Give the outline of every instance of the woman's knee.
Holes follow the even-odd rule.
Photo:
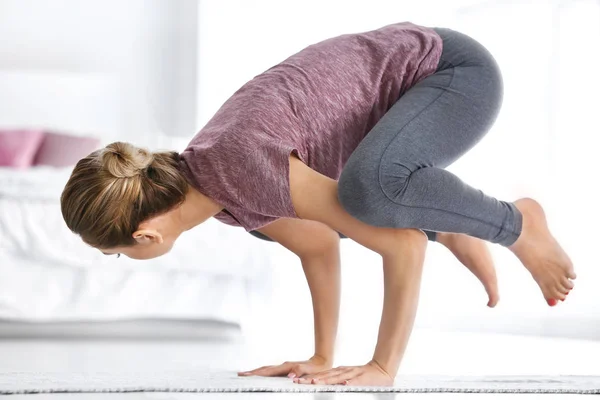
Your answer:
[[[488,100],[492,109],[494,109],[496,113],[498,113],[503,102],[504,92],[504,84],[501,70],[497,62],[491,54],[486,50],[485,54],[481,56],[481,67],[484,71],[484,80],[486,88],[486,92]]]
[[[480,44],[477,47],[478,49],[473,56],[472,63],[480,69],[481,88],[484,90],[485,96],[493,109],[499,111],[503,101],[504,87],[502,72],[498,63],[489,50]]]
[[[365,173],[367,166],[359,161],[347,163],[342,172],[338,182],[338,199],[343,207],[349,214],[365,223],[376,225],[375,216],[382,200],[377,198],[377,192],[381,192],[378,186],[378,179],[368,178]]]
[[[409,227],[410,224],[402,224],[401,213],[398,209],[402,205],[390,200],[389,194],[394,192],[398,186],[390,181],[388,186],[382,186],[379,178],[372,179],[368,182],[365,182],[363,174],[357,171],[353,165],[343,171],[338,182],[338,199],[345,210],[356,219],[373,226],[384,227],[388,227],[392,226],[400,228]],[[393,217],[388,213],[399,214]]]

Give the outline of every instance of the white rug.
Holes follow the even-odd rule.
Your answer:
[[[124,373],[120,372],[83,374],[63,373],[38,373],[26,372],[0,373],[0,394],[68,393],[121,392],[250,392],[385,392],[430,393],[440,392],[453,393],[550,393],[573,394],[600,394],[600,376],[496,376],[474,377],[426,376],[398,376],[395,387],[368,387],[305,385],[295,384],[286,378],[237,377],[234,372],[218,371],[188,371],[166,371],[162,373]]]

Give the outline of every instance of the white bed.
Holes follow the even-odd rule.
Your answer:
[[[212,220],[182,236],[171,253],[164,257],[144,262],[138,262],[125,258],[107,257],[86,246],[68,230],[62,219],[59,207],[59,196],[72,168],[35,167],[27,170],[0,168],[0,336],[59,334],[89,334],[115,336],[170,336],[175,337],[199,335],[201,322],[210,321],[207,331],[214,332],[216,320],[227,327],[235,326],[239,329],[248,309],[256,301],[260,302],[269,287],[269,245],[252,237],[241,229],[234,229]],[[0,70],[0,128],[43,128],[99,137],[104,144],[116,140],[129,140],[145,146],[171,148],[174,141],[156,133],[128,132],[126,121],[123,117],[122,87],[118,78],[110,74],[35,70]],[[174,321],[170,329],[155,320]],[[172,326],[182,329],[194,325],[186,332],[176,332]],[[101,323],[120,321],[110,327]],[[187,320],[194,324],[180,324]],[[39,325],[47,321],[53,325]],[[84,322],[97,322],[89,326]]]
[[[36,168],[26,170],[0,169],[0,319],[27,322],[70,322],[142,319],[207,320],[239,325],[252,299],[260,301],[268,286],[269,255],[265,245],[242,230],[229,227],[212,220],[182,236],[171,253],[158,259],[140,262],[125,258],[108,257],[82,243],[80,239],[69,231],[63,221],[59,206],[60,193],[69,173],[69,169]],[[0,333],[16,333],[0,323]],[[24,324],[23,328],[36,326]]]

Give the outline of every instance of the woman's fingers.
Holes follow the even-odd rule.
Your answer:
[[[309,372],[309,365],[307,364],[299,364],[293,367],[292,367],[290,371],[287,376],[289,377],[287,378],[292,378],[300,377],[304,375]]]
[[[303,384],[320,383],[323,379],[328,379],[345,371],[348,368],[342,367],[331,369],[329,370],[295,379],[294,382]]]
[[[322,378],[329,375],[339,373],[339,367],[337,368],[331,369],[323,371],[313,374],[311,374],[304,376],[302,380],[306,381],[310,381],[308,383],[313,380]]]
[[[393,384],[393,379],[386,372],[379,368],[379,369],[370,364],[362,366],[348,367],[340,367],[302,378],[293,379],[295,383],[306,384],[329,385],[376,386],[389,386]]]
[[[277,366],[265,366],[251,371],[241,372],[238,373],[238,376],[249,376],[253,375],[260,376],[283,376],[289,373],[292,367],[289,363],[285,363]]]
[[[331,376],[318,381],[319,384],[335,385],[339,384],[346,385],[350,384],[351,381],[361,375],[362,371],[352,368],[344,371],[336,375]]]
[[[270,368],[273,366],[262,366],[264,367],[257,368],[253,370],[249,371],[238,372],[238,376],[242,376],[253,375],[260,371],[266,369],[266,368]]]
[[[315,363],[309,359],[308,361],[294,362],[286,362],[280,365],[261,367],[250,371],[238,372],[238,376],[286,376],[290,378],[297,378],[309,373],[321,371],[325,366],[320,363]]]
[[[255,373],[254,375],[261,376],[283,376],[287,375],[290,371],[292,367],[289,364],[285,363],[277,366],[272,366],[268,368],[266,368]]]

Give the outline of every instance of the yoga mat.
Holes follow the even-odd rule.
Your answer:
[[[67,393],[83,393],[168,392],[211,393],[234,392],[386,392],[409,393],[550,393],[573,394],[600,394],[600,376],[441,376],[411,375],[399,376],[394,387],[371,387],[304,385],[295,384],[286,378],[238,377],[235,372],[198,370],[198,371],[185,370],[185,371],[144,372],[137,373],[116,371],[91,373],[23,372],[0,373],[0,394]]]

